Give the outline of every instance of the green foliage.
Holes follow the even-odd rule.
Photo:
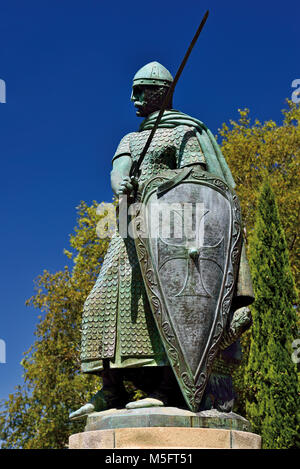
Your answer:
[[[296,368],[291,358],[293,341],[297,336],[297,316],[293,306],[296,302],[296,291],[289,262],[288,253],[284,232],[282,228],[276,203],[270,184],[267,180],[263,185],[258,201],[255,228],[250,241],[250,263],[256,300],[252,309],[253,321],[248,364],[246,368],[245,386],[246,390],[246,407],[247,415],[253,426],[253,431],[261,435],[264,448],[272,448],[276,449],[296,447],[297,427],[297,413],[299,409],[299,398]]]
[[[35,342],[25,354],[22,364],[24,371],[24,386],[17,388],[15,393],[10,395],[0,415],[0,437],[3,441],[2,448],[65,448],[70,434],[82,431],[82,423],[68,423],[68,412],[82,406],[99,387],[99,378],[80,374],[81,315],[83,304],[95,281],[108,245],[108,239],[101,239],[97,236],[95,227],[103,215],[98,215],[96,202],[89,208],[83,201],[78,208],[78,224],[70,238],[71,251],[65,251],[68,258],[73,258],[74,264],[72,271],[67,266],[63,270],[53,274],[46,271],[36,280],[36,294],[27,303],[42,312],[35,332],[36,338]]]
[[[287,109],[283,110],[283,123],[279,126],[272,120],[262,123],[256,120],[252,124],[248,109],[239,110],[240,117],[238,121],[230,120],[230,126],[225,123],[219,131],[222,141],[222,151],[227,161],[237,185],[236,191],[240,199],[246,238],[250,237],[253,230],[257,205],[257,195],[264,180],[268,178],[271,184],[278,202],[279,210],[286,239],[292,269],[295,279],[299,282],[299,237],[298,233],[299,227],[299,177],[297,177],[299,170],[300,142],[300,107],[287,99]],[[242,335],[243,359],[242,364],[235,373],[234,378],[235,387],[239,395],[239,400],[236,411],[245,416],[245,389],[244,377],[250,343],[250,332]],[[248,244],[245,245],[248,251]]]
[[[237,122],[230,120],[231,128],[225,123],[219,131],[222,140],[222,150],[230,168],[237,185],[236,191],[240,199],[244,223],[248,233],[253,229],[257,202],[257,194],[266,176],[272,185],[276,197],[288,247],[291,264],[295,278],[299,280],[299,258],[297,249],[299,253],[299,176],[300,138],[300,106],[287,100],[288,108],[283,113],[283,125],[278,125],[272,120],[262,123],[257,120],[252,124],[249,115],[249,109],[239,110],[240,118]]]

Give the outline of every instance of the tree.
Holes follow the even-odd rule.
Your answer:
[[[64,251],[68,258],[74,261],[72,270],[66,266],[63,270],[53,274],[46,271],[36,280],[36,294],[27,302],[42,312],[35,334],[37,339],[26,353],[22,363],[24,370],[24,386],[18,386],[15,393],[10,395],[8,400],[4,405],[0,417],[2,448],[65,448],[69,435],[83,430],[83,424],[80,422],[68,423],[68,413],[85,403],[95,391],[99,389],[99,380],[93,376],[87,376],[80,373],[80,339],[81,315],[83,304],[96,279],[108,245],[108,238],[99,238],[96,233],[96,224],[106,216],[105,210],[99,211],[95,201],[90,208],[83,201],[78,208],[78,224],[70,238],[71,251]]]
[[[292,343],[297,333],[297,316],[293,306],[296,302],[296,291],[290,266],[286,241],[274,195],[270,184],[267,180],[263,185],[258,199],[257,214],[254,231],[250,241],[250,263],[256,300],[252,308],[253,324],[251,334],[250,351],[245,380],[246,392],[246,406],[247,416],[253,425],[253,431],[261,435],[264,448],[290,448],[295,446],[298,426],[297,419],[297,413],[299,409],[299,399],[296,367],[291,358],[292,350]]]
[[[300,106],[287,99],[288,108],[283,111],[283,121],[281,126],[271,120],[262,124],[256,119],[252,125],[248,109],[239,110],[240,116],[238,122],[230,120],[231,127],[224,123],[219,132],[222,139],[222,150],[232,172],[237,185],[236,190],[241,202],[243,220],[248,234],[253,229],[256,210],[257,194],[266,176],[272,185],[278,204],[287,243],[292,269],[297,282],[299,278],[299,259],[297,252],[299,245],[299,177],[297,177],[299,170],[300,144]]]
[[[280,126],[271,120],[261,124],[256,118],[252,124],[249,109],[239,110],[240,117],[238,121],[230,120],[230,125],[224,123],[219,131],[219,135],[222,139],[221,148],[231,170],[237,186],[236,191],[240,199],[246,236],[246,242],[253,230],[257,204],[257,195],[264,180],[268,178],[271,184],[278,202],[279,210],[283,228],[285,233],[291,266],[296,282],[299,283],[299,257],[297,253],[299,249],[299,177],[295,177],[299,171],[300,141],[300,106],[287,99],[287,109],[283,110],[283,121]],[[241,341],[243,350],[243,360],[241,365],[234,374],[234,384],[239,396],[238,404],[236,410],[239,414],[245,415],[245,385],[244,381],[245,367],[247,363],[250,343],[250,332],[246,332],[242,337]],[[248,242],[246,248],[248,252]]]

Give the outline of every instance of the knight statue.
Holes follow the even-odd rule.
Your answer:
[[[227,413],[232,410],[235,396],[232,384],[232,373],[241,360],[240,336],[252,324],[249,306],[254,300],[248,263],[246,258],[239,202],[234,190],[235,184],[231,172],[211,131],[199,120],[174,109],[170,98],[142,161],[136,179],[132,178],[132,167],[139,159],[173,80],[169,71],[157,62],[151,62],[140,69],[134,76],[131,99],[136,109],[136,115],[143,118],[139,130],[125,135],[120,142],[112,160],[111,183],[114,193],[120,200],[125,197],[133,203],[138,203],[134,214],[127,217],[134,228],[135,236],[122,236],[118,228],[113,235],[98,278],[84,305],[82,324],[82,341],[81,354],[82,372],[98,375],[102,380],[102,387],[92,399],[70,415],[70,419],[78,419],[92,412],[121,407],[173,406],[189,409],[196,412],[213,408]],[[132,381],[147,396],[131,403],[124,386],[124,380]],[[161,232],[160,222],[153,222],[153,211],[149,209],[154,206],[165,215],[165,207],[171,207],[169,217],[165,216],[164,227],[169,224],[170,232]],[[179,226],[183,227],[182,235],[174,234]]]

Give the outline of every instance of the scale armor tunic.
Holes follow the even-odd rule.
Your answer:
[[[166,366],[168,362],[153,317],[148,301],[135,249],[134,240],[129,237],[123,240],[117,229],[111,240],[98,278],[84,305],[82,324],[82,343],[81,350],[82,372],[97,373],[103,369],[103,359],[109,359],[110,367],[115,368],[147,366]],[[173,128],[158,128],[140,168],[139,184],[167,169],[176,169],[199,162],[205,166],[205,157],[196,136],[196,130],[192,127],[185,125],[180,125]],[[121,141],[114,156],[113,161],[123,155],[130,155],[133,161],[138,160],[151,130],[128,133]]]

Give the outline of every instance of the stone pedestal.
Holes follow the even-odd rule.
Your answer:
[[[214,410],[197,413],[170,407],[153,407],[130,410],[124,409],[119,410],[113,409],[97,413],[93,413],[88,416],[85,432],[71,435],[69,441],[69,449],[197,449],[261,449],[261,437],[250,432],[250,425],[247,420],[233,413],[222,413]]]

